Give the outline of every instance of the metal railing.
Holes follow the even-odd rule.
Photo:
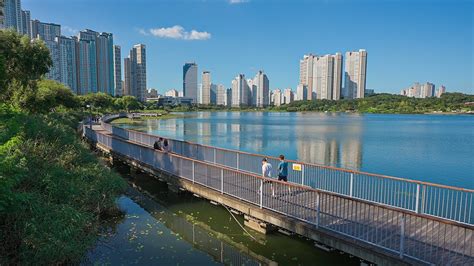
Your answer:
[[[86,137],[120,155],[133,160],[151,168],[160,170],[227,195],[266,209],[300,220],[324,230],[328,230],[353,239],[374,245],[402,258],[406,256],[427,263],[445,265],[474,265],[474,226],[434,217],[359,199],[347,196],[286,182],[282,182],[217,164],[202,161],[171,153],[166,153],[152,149],[139,143],[104,133],[94,131],[85,126],[84,130]]]
[[[369,201],[407,210],[417,213],[430,215],[467,224],[474,224],[474,190],[453,187],[418,181],[351,170],[327,166],[300,162],[291,160],[287,160],[289,164],[288,181],[297,184]],[[171,152],[198,160],[217,164],[260,175],[261,171],[261,160],[266,157],[272,165],[276,166],[279,162],[278,158],[198,144],[180,140],[168,139]],[[159,136],[149,134],[133,130],[120,128],[107,123],[116,118],[126,116],[126,114],[115,114],[103,117],[102,122],[103,128],[114,135],[151,147]],[[272,176],[276,176],[276,168],[274,166]]]

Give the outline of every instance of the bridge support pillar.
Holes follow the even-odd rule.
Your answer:
[[[263,234],[267,234],[277,230],[277,228],[271,224],[264,222],[250,216],[246,215],[244,215],[244,225],[254,230]]]

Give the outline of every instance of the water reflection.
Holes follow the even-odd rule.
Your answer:
[[[153,134],[215,146],[274,156],[284,153],[287,158],[308,162],[359,170],[386,175],[390,175],[474,189],[473,175],[474,167],[471,154],[474,149],[474,116],[402,115],[389,115],[313,113],[234,112],[198,112],[196,113],[185,113],[185,118],[162,120],[145,120],[142,124],[124,125]]]

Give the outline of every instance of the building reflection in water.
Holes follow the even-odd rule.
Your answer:
[[[306,162],[359,170],[362,164],[362,135],[363,131],[362,118],[356,114],[347,115],[316,113],[282,113],[260,112],[200,112],[184,119],[157,120],[155,124],[148,124],[148,132],[159,134],[157,130],[169,137],[220,147],[273,156],[277,156],[282,153],[288,158]]]

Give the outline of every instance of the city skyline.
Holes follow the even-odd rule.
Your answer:
[[[362,0],[359,7],[346,2],[326,3],[321,2],[309,3],[278,2],[265,14],[266,20],[252,18],[235,22],[225,20],[213,21],[231,14],[240,15],[261,11],[266,5],[261,1],[251,1],[241,4],[230,4],[225,1],[200,2],[194,1],[171,3],[144,1],[147,5],[121,5],[128,8],[111,5],[110,1],[94,4],[98,8],[90,10],[91,18],[87,19],[79,16],[81,10],[86,10],[89,6],[87,1],[79,1],[71,4],[52,1],[60,12],[53,12],[45,7],[47,3],[23,0],[22,9],[31,10],[32,18],[63,25],[64,35],[74,35],[75,29],[90,28],[114,33],[114,43],[123,47],[129,47],[136,43],[146,43],[148,50],[148,72],[155,74],[148,77],[149,88],[157,88],[161,94],[172,88],[180,88],[181,78],[181,69],[183,62],[194,61],[211,71],[215,83],[230,87],[229,80],[239,73],[253,73],[262,68],[272,79],[272,89],[290,87],[295,91],[298,84],[298,62],[303,54],[313,53],[319,55],[363,49],[371,52],[366,89],[374,89],[378,92],[399,93],[400,89],[417,80],[427,81],[446,86],[448,90],[472,93],[473,84],[472,69],[472,16],[469,12],[472,3],[462,1],[456,5],[443,2],[427,5],[422,2],[410,3],[410,10],[396,7],[396,3],[384,3],[375,7]],[[301,30],[321,29],[322,18],[328,18],[324,14],[312,21],[303,18],[301,29],[290,29],[295,24],[286,18],[284,23],[276,20],[279,11],[286,10],[292,18],[304,7],[322,10],[338,7],[342,13],[330,28],[322,28],[321,34],[326,34],[325,39],[320,38],[318,33],[301,36]],[[371,9],[372,19],[384,19],[385,28],[370,23],[367,18],[352,23],[360,27],[357,34],[341,30],[348,21],[343,15],[352,12],[359,12],[363,16],[365,7]],[[120,14],[129,9],[142,12],[140,19],[131,21],[124,16],[123,22],[97,11],[106,7]],[[197,20],[195,14],[187,14],[194,8],[205,13],[219,11],[214,18]],[[240,50],[246,51],[229,64],[230,56],[224,56]],[[245,35],[252,23],[266,27],[251,31]],[[180,19],[174,18],[178,10],[184,12]],[[428,24],[422,22],[424,17],[430,18]],[[264,44],[266,48],[262,51],[257,47]],[[449,52],[449,57],[438,55]],[[233,31],[224,30],[228,25]],[[152,17],[161,17],[157,22]],[[438,15],[443,20],[434,19]],[[402,27],[410,23],[412,27]],[[427,34],[415,34],[421,31]]]

